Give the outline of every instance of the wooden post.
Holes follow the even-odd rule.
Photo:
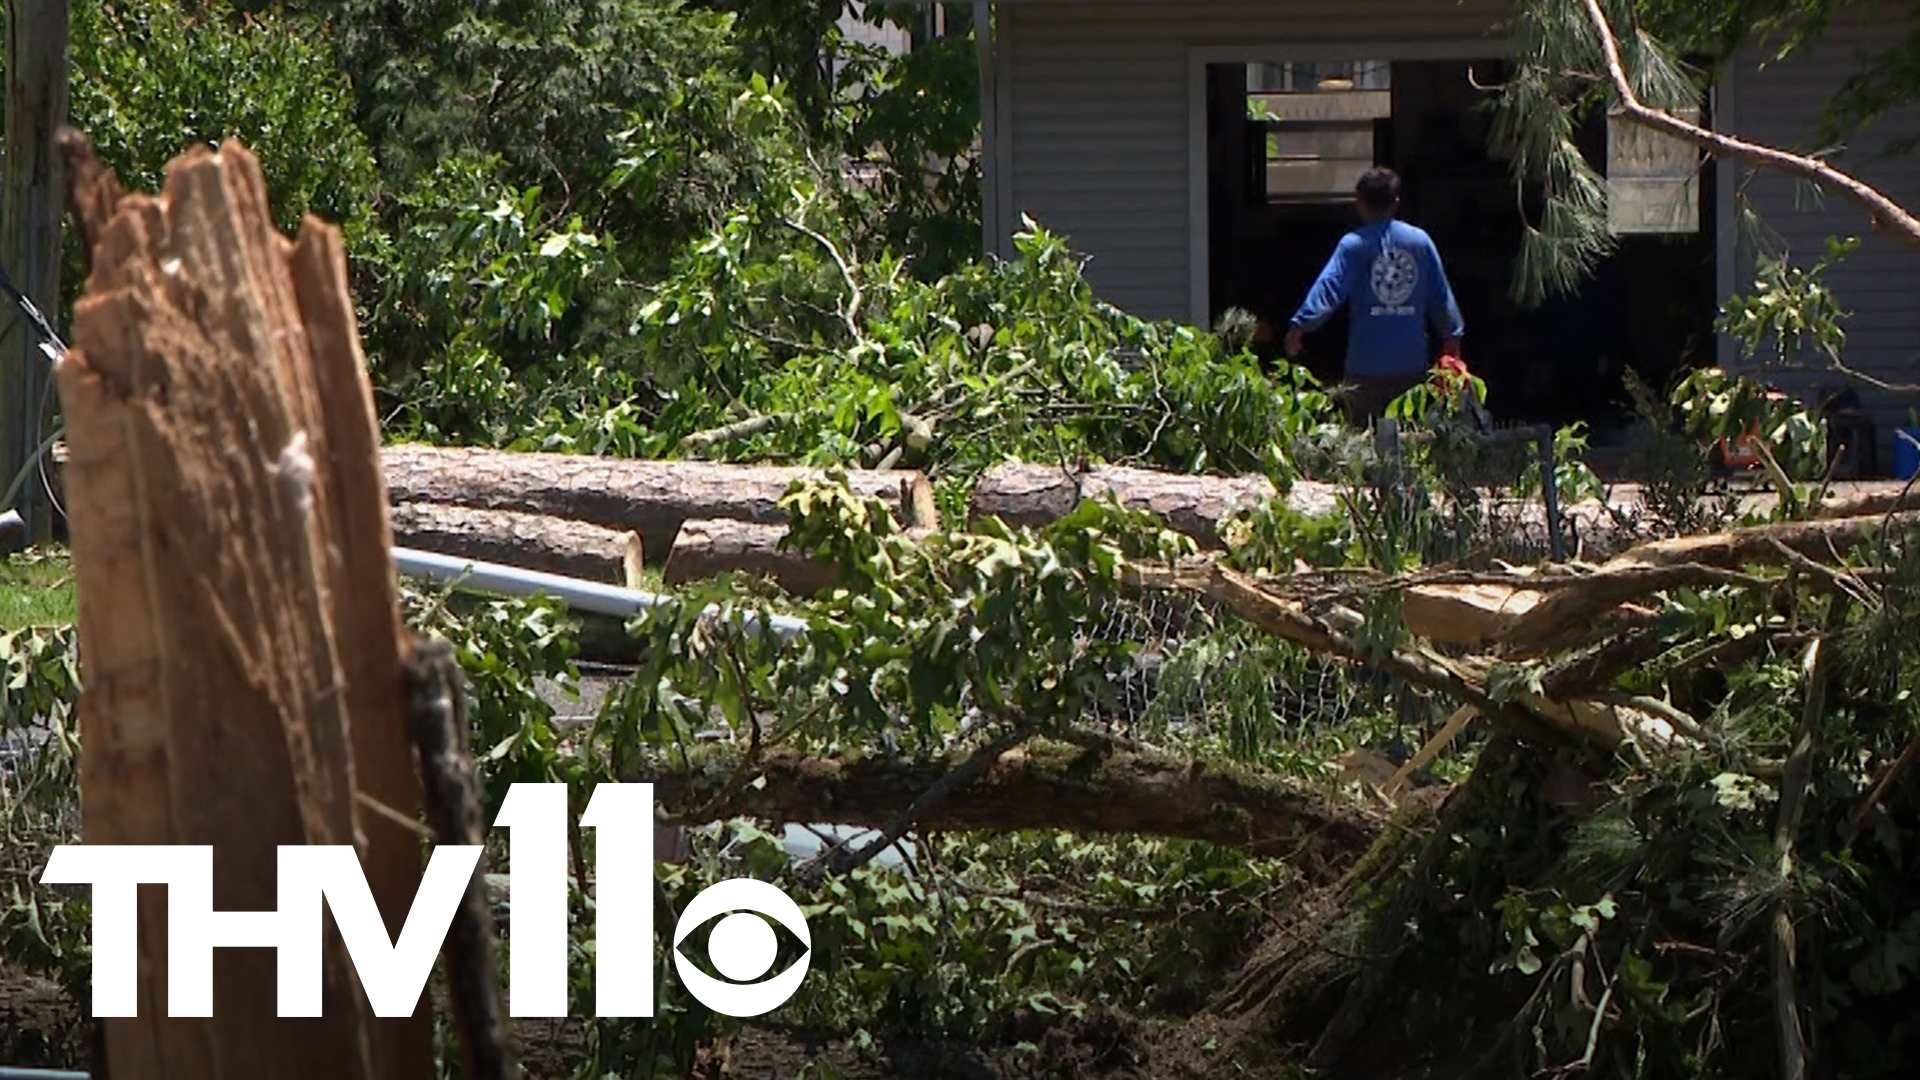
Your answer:
[[[406,826],[422,805],[406,729],[401,621],[375,418],[337,229],[308,218],[294,243],[274,231],[258,161],[236,141],[215,154],[202,146],[171,163],[161,196],[120,195],[82,148],[69,159],[82,231],[92,244],[92,269],[74,315],[73,351],[53,371],[70,430],[65,484],[80,615],[83,840],[90,844],[212,844],[215,910],[276,910],[278,844],[356,844],[390,933],[397,934],[420,880],[420,838]],[[113,1080],[189,1077],[217,1080],[427,1080],[433,1076],[430,1013],[424,1000],[411,1019],[376,1019],[336,931],[328,930],[322,1019],[278,1019],[275,953],[260,949],[216,949],[212,1017],[168,1019],[165,904],[153,894],[140,910],[139,1017],[103,1021]]]
[[[4,183],[0,190],[0,259],[10,280],[52,322],[58,317],[62,188],[54,140],[68,113],[69,0],[6,0],[6,109]],[[35,332],[17,310],[0,315],[0,490],[33,458],[52,410],[45,409],[46,363]],[[44,541],[51,536],[51,514],[44,487],[34,477],[20,488],[18,508],[27,522],[30,543]]]

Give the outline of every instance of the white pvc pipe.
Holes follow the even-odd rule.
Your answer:
[[[670,602],[673,598],[622,587],[500,564],[397,547],[393,549],[399,573],[441,581],[457,581],[476,590],[519,596],[548,595],[575,609],[624,619]],[[806,621],[789,616],[773,615],[767,620],[771,629],[785,640],[806,632]],[[759,623],[760,617],[748,612],[741,620],[749,626]],[[710,604],[706,613],[715,614],[718,609]]]

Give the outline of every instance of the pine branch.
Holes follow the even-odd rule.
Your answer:
[[[1887,232],[1920,251],[1920,220],[1873,186],[1816,158],[1749,142],[1700,127],[1645,105],[1635,93],[1621,59],[1619,43],[1599,0],[1583,0],[1617,99],[1611,114],[1689,143],[1719,157],[1730,158],[1786,174],[1841,193],[1848,200],[1866,211],[1876,231]]]

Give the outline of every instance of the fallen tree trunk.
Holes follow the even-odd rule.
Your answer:
[[[792,595],[812,595],[830,588],[839,577],[834,567],[798,551],[781,549],[780,543],[789,531],[784,525],[710,519],[684,522],[675,540],[662,572],[665,584],[679,585],[738,571],[767,578]]]
[[[640,586],[643,550],[637,534],[536,514],[406,502],[391,509],[395,543],[408,547],[458,558],[495,562],[527,569],[635,588]]]
[[[1321,794],[1294,783],[1240,767],[1116,749],[1105,752],[1048,744],[1030,744],[1004,752],[979,780],[955,788],[920,814],[916,827],[924,829],[1062,829],[1090,833],[1142,834],[1206,841],[1265,856],[1288,857],[1311,881],[1332,881],[1368,848],[1384,824],[1378,813],[1352,806],[1337,807]],[[668,820],[686,825],[738,815],[877,828],[887,825],[957,764],[959,759],[916,763],[880,758],[848,762],[782,748],[767,752],[753,767],[762,782],[731,784],[739,760],[714,758],[690,770],[635,778],[652,781]]]
[[[836,567],[796,550],[781,549],[781,542],[788,533],[787,526],[719,519],[688,521],[682,525],[666,561],[662,577],[667,585],[678,585],[739,571],[767,578],[791,595],[809,596],[831,589],[842,580]],[[909,535],[926,535],[928,530],[911,530]]]
[[[1832,519],[1883,515],[1901,511],[1920,510],[1920,487],[1910,484],[1894,490],[1869,491],[1842,496],[1829,497],[1817,507],[1814,516],[1819,519]]]
[[[1223,548],[1222,523],[1238,508],[1263,504],[1279,494],[1271,482],[1259,475],[1228,477],[1175,474],[1121,466],[1095,465],[1076,471],[1054,466],[1014,462],[997,465],[981,476],[971,497],[969,512],[974,519],[996,517],[1013,527],[1040,527],[1070,513],[1082,500],[1113,496],[1126,506],[1154,513],[1172,530],[1190,536],[1206,548]],[[1289,493],[1289,503],[1304,513],[1321,514],[1338,510],[1337,489],[1330,485],[1300,482]]]
[[[642,461],[583,455],[508,452],[486,449],[401,445],[386,447],[383,456],[387,484],[395,502],[431,503],[542,514],[637,533],[643,553],[657,560],[664,559],[685,520],[726,519],[777,524],[787,518],[777,504],[794,481],[823,475],[819,470],[780,466],[751,466],[691,461]],[[848,470],[846,483],[855,495],[883,500],[904,527],[937,527],[931,485],[918,471]]]

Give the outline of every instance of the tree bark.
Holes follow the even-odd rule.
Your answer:
[[[782,466],[752,466],[690,461],[641,461],[581,455],[509,452],[486,449],[403,445],[387,447],[383,456],[388,486],[395,500],[543,514],[637,533],[645,555],[663,561],[684,521],[695,519],[724,519],[773,524],[787,520],[778,503],[795,480],[823,475],[817,470]],[[937,527],[931,485],[919,471],[848,470],[847,487],[858,496],[882,499],[904,527]]]
[[[1830,498],[1821,503],[1813,515],[1819,519],[1835,519],[1889,514],[1901,511],[1920,510],[1920,488],[1910,483],[1896,490],[1871,491]]]
[[[1317,882],[1334,881],[1351,861],[1366,851],[1383,826],[1380,814],[1354,806],[1337,807],[1318,792],[1271,775],[1237,766],[1120,750],[1100,751],[1037,742],[1007,751],[982,775],[925,808],[918,828],[999,830],[1060,829],[1091,833],[1152,835],[1206,841],[1262,855],[1292,857],[1300,871]],[[738,815],[877,828],[885,826],[960,763],[958,759],[915,763],[879,757],[849,762],[782,748],[766,752],[755,766],[764,783],[728,785],[739,761],[716,757],[692,767],[634,779],[652,781],[666,817],[682,825]]]
[[[543,515],[421,503],[403,503],[392,509],[394,537],[399,545],[449,556],[493,562],[632,588],[640,587],[643,552],[638,535]]]
[[[69,111],[70,4],[65,0],[7,0],[5,78],[7,89],[4,148],[0,152],[0,261],[12,282],[52,324],[57,318],[61,261],[62,169],[55,138]],[[43,436],[39,424],[53,420],[46,396],[45,358],[36,329],[10,299],[0,299],[6,310],[0,321],[0,490],[26,467]],[[51,538],[51,506],[37,477],[20,486],[17,505],[27,525],[30,543]]]
[[[171,164],[162,197],[133,196],[92,209],[93,267],[74,317],[75,348],[54,370],[72,445],[66,479],[83,661],[81,785],[86,843],[212,845],[214,909],[219,911],[280,909],[275,867],[281,845],[356,845],[390,930],[407,915],[421,876],[418,835],[366,806],[369,801],[407,820],[421,807],[401,696],[402,631],[374,412],[337,230],[308,218],[295,244],[274,232],[258,161],[235,141],[216,154],[199,147]],[[430,1014],[376,1019],[337,931],[325,935],[323,1018],[278,1019],[276,957],[262,949],[216,950],[211,1017],[167,1017],[166,904],[141,904],[137,1017],[103,1019],[110,1072],[118,1080],[166,1077],[423,1080],[433,1075]]]
[[[1779,565],[1798,557],[1824,564],[1837,564],[1839,555],[1874,538],[1884,529],[1900,533],[1920,526],[1920,511],[1902,511],[1884,515],[1791,522],[1638,544],[1579,578],[1553,577],[1530,579],[1515,574],[1510,582],[1412,585],[1403,592],[1402,612],[1410,631],[1429,640],[1472,647],[1514,647],[1523,650],[1556,641],[1573,628],[1605,626],[1604,617],[1634,602],[1672,588],[1746,580],[1739,573],[1749,566]]]
[[[1076,472],[1056,466],[1006,462],[987,471],[977,482],[969,508],[974,519],[996,517],[1013,527],[1040,527],[1068,514],[1084,499],[1114,496],[1127,506],[1152,512],[1172,530],[1194,538],[1204,548],[1218,549],[1225,546],[1220,527],[1235,509],[1265,503],[1278,495],[1274,486],[1263,476],[1222,477],[1175,474],[1121,466],[1093,465]],[[1305,513],[1325,513],[1338,509],[1337,488],[1302,481],[1289,492],[1289,503]]]
[[[1806,1080],[1811,1059],[1798,1003],[1797,940],[1793,919],[1797,888],[1795,844],[1809,796],[1809,787],[1837,651],[1832,636],[1844,626],[1848,602],[1841,599],[1829,614],[1828,634],[1813,641],[1802,716],[1782,774],[1774,840],[1778,872],[1786,880],[1772,904],[1769,932],[1769,960],[1773,982],[1776,1028],[1783,1080]]]
[[[796,550],[782,550],[779,545],[788,532],[787,526],[708,518],[683,524],[668,556],[663,573],[665,584],[674,585],[716,577],[730,572],[741,571],[770,579],[784,591],[797,596],[809,596],[831,589],[842,580],[837,568]],[[926,530],[910,530],[910,535],[926,535]]]

